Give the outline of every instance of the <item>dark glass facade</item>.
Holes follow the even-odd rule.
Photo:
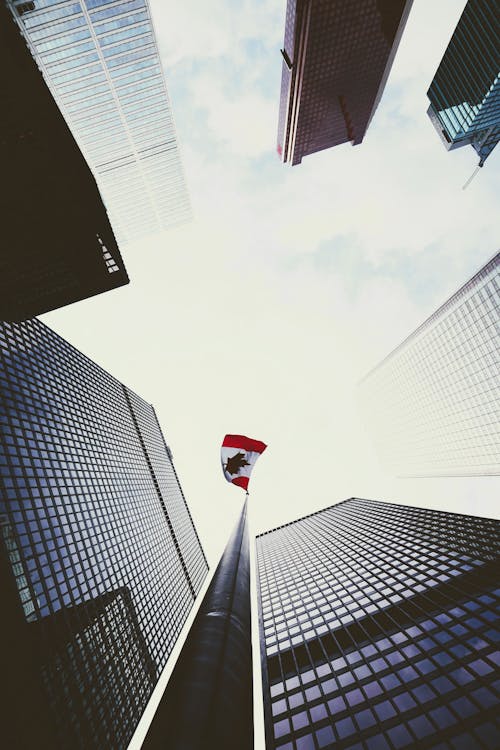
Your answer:
[[[401,36],[412,4],[412,0],[344,0],[339,2],[300,0],[288,0],[286,12],[277,150],[283,161],[295,165],[300,163],[303,156],[350,141],[354,145],[361,143],[384,89]]]
[[[500,737],[499,627],[500,583],[499,579],[500,525],[497,521],[353,498],[266,533],[256,538],[266,743],[267,750],[388,750],[432,748],[436,750],[497,749]]]
[[[0,320],[22,320],[126,284],[128,279],[106,210],[91,172],[39,71],[15,23],[4,5],[0,2],[0,82],[3,104],[0,126],[0,146],[3,182],[6,187],[2,192],[2,246],[0,252]]]
[[[481,167],[500,139],[500,68],[498,40],[498,0],[468,0],[465,8],[427,93],[430,103],[428,114],[447,148],[451,149],[468,144],[472,145],[479,156]]]
[[[44,645],[36,654],[37,666],[40,671],[43,689],[48,696],[54,713],[67,719],[56,724],[55,743],[63,747],[107,747],[124,742],[133,733],[137,721],[138,709],[145,706],[157,680],[157,666],[152,659],[141,631],[129,589],[122,587],[84,603],[64,609],[48,618],[41,628],[44,632],[40,636],[35,632],[41,621],[30,623],[27,628],[27,636]],[[93,699],[82,701],[81,693]]]
[[[4,731],[14,737],[19,748],[38,746],[64,748],[126,748],[205,577],[207,564],[154,411],[151,406],[37,320],[18,324],[0,323],[0,571],[4,587],[3,617],[9,644],[4,671],[12,700]],[[32,709],[41,713],[40,722],[26,723]]]

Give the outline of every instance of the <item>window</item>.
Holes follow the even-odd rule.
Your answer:
[[[397,726],[387,730],[387,734],[391,740],[396,750],[405,747],[411,743],[413,743],[413,739],[406,727],[402,725]]]
[[[338,713],[346,709],[346,704],[344,698],[340,696],[335,698],[328,701],[327,704],[332,716],[334,716]]]
[[[309,701],[312,701],[320,697],[321,693],[319,687],[315,685],[305,690],[306,699]]]
[[[283,699],[272,704],[272,712],[273,716],[277,715],[287,710],[286,701]]]
[[[24,2],[15,7],[17,11],[19,16],[21,16],[30,11],[36,10],[35,9],[35,3],[33,2]]]
[[[418,739],[420,739],[434,733],[436,731],[435,728],[427,718],[423,714],[409,721],[408,723]]]
[[[296,693],[291,695],[290,695],[288,699],[289,700],[290,708],[295,708],[304,704],[304,698],[302,694],[303,693]]]
[[[318,722],[323,719],[327,717],[327,713],[325,705],[321,704],[310,709],[311,718],[313,722]]]
[[[307,711],[303,711],[292,716],[292,723],[294,730],[298,730],[303,728],[309,725],[309,721]]]
[[[275,738],[279,738],[290,731],[290,723],[288,719],[283,720],[279,721],[274,724],[274,734]]]
[[[467,698],[465,696],[461,696],[453,701],[449,704],[454,710],[458,716],[464,718],[469,716],[478,711],[476,706]]]
[[[316,738],[318,742],[319,747],[323,748],[333,742],[335,738],[332,728],[329,726],[323,728],[316,731]],[[297,743],[298,750],[300,749]]]
[[[364,701],[364,697],[360,689],[356,689],[346,693],[346,698],[350,706],[355,706]]]
[[[374,709],[379,718],[383,721],[388,719],[397,714],[390,701],[384,701],[374,706]]]
[[[368,728],[372,726],[376,723],[376,719],[374,715],[372,710],[366,709],[355,714],[355,719],[358,726],[361,731]]]
[[[429,715],[437,725],[440,729],[444,729],[450,726],[457,721],[457,720],[449,710],[444,706],[439,707],[430,711]]]
[[[377,681],[372,682],[367,684],[363,686],[364,691],[370,700],[371,699],[382,693],[382,689]]]
[[[365,740],[365,743],[367,750],[391,750],[391,747],[383,734],[378,734]]]
[[[314,738],[312,734],[308,734],[296,740],[296,746],[297,750],[316,750],[315,744],[314,742]]]

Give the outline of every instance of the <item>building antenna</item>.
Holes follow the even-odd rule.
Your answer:
[[[477,146],[474,146],[475,149],[480,156],[480,160],[478,165],[469,179],[467,180],[462,189],[465,190],[481,168],[484,166],[484,163],[489,153],[481,155],[481,149],[493,131],[495,126],[491,126],[486,132],[484,136]]]
[[[468,179],[464,185],[463,184],[462,190],[465,190],[482,167],[484,165],[480,164],[479,164]]]

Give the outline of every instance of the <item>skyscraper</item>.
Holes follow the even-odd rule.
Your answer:
[[[427,750],[472,750],[497,748],[500,735],[499,708],[500,700],[498,630],[500,529],[498,521],[353,498],[258,536],[257,557],[262,665],[267,750]]]
[[[2,244],[0,251],[0,320],[21,320],[126,284],[128,277],[94,178],[8,10],[0,2],[0,80],[3,104],[0,126],[0,141],[3,185],[1,206]]]
[[[484,162],[500,139],[500,64],[498,50],[498,3],[494,0],[468,0],[464,10],[427,93],[430,103],[428,114],[448,151],[470,143],[480,158],[479,165],[483,166]]]
[[[500,253],[497,253],[469,280],[360,382],[360,404],[383,463],[389,471],[405,476],[495,475],[500,473],[500,434],[498,429],[500,396],[498,373],[498,326],[500,318]]]
[[[125,748],[128,743],[205,578],[207,564],[154,411],[150,405],[35,319],[21,324],[0,324],[0,574],[5,594],[1,609],[9,646],[3,649],[3,677],[9,686],[9,705],[1,731],[18,739],[10,747]]]
[[[308,0],[288,0],[286,13],[277,150],[283,161],[295,165],[300,163],[303,156],[350,141],[354,145],[361,143],[381,98],[413,0],[367,0],[331,2],[312,2]]]
[[[17,21],[55,98],[95,176],[107,207],[113,228],[120,243],[190,220],[191,212],[172,114],[147,0],[86,0],[56,3],[40,0],[33,2],[6,0]]]

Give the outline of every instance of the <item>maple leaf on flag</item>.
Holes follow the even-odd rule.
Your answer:
[[[226,435],[221,448],[221,461],[223,470],[226,480],[247,490],[251,472],[257,459],[267,447],[265,443],[240,435]]]
[[[238,474],[239,470],[245,466],[251,465],[245,459],[245,453],[239,452],[227,460],[225,467],[226,471],[231,475]]]

